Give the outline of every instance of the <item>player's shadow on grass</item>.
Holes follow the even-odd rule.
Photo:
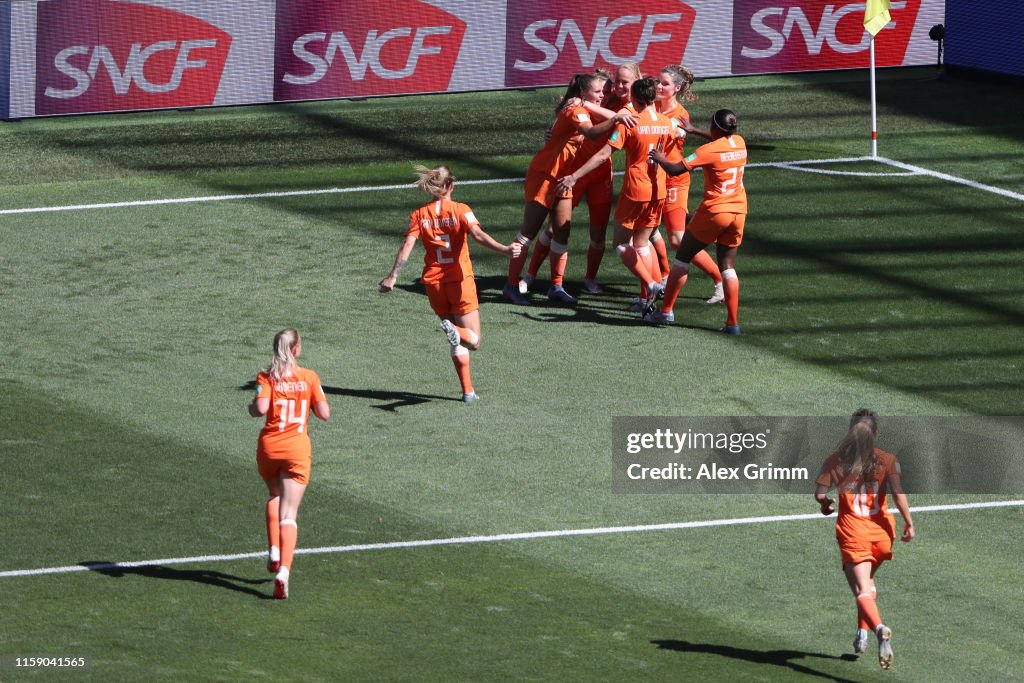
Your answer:
[[[433,401],[448,401],[461,402],[460,398],[400,391],[343,388],[323,385],[324,393],[330,395],[345,396],[385,402],[381,405],[372,405],[371,407],[390,412],[395,412],[399,408],[423,404]],[[254,391],[256,387],[256,382],[251,380],[238,388],[244,391]]]
[[[839,656],[793,650],[769,650],[765,651],[708,643],[696,643],[680,640],[654,640],[650,642],[660,649],[684,652],[706,653],[754,663],[781,666],[802,674],[818,677],[839,683],[856,683],[858,682],[819,671],[794,661],[806,658],[816,658],[840,661],[855,661],[859,658],[852,654],[846,654]]]
[[[212,570],[181,570],[159,565],[133,566],[127,567],[108,562],[83,562],[79,564],[97,573],[116,578],[122,578],[126,576],[139,576],[156,579],[194,582],[240,592],[262,599],[272,599],[272,594],[251,587],[272,582],[271,578],[257,579],[250,579]]]

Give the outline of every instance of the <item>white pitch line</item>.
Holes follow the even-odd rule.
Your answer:
[[[788,170],[837,175],[892,175],[900,178],[906,175],[928,175],[1019,200],[1024,200],[1024,196],[1008,190],[902,163],[881,157],[847,157],[836,159],[814,159],[746,165],[746,168],[779,168]],[[196,197],[180,197],[156,200],[138,200],[130,202],[108,202],[100,204],[77,204],[62,206],[32,207],[21,209],[0,209],[0,216],[10,216],[29,213],[56,213],[64,211],[86,211],[94,209],[121,209],[131,207],[160,206],[171,204],[197,204],[205,202],[227,202],[295,197],[310,197],[318,195],[341,195],[353,193],[376,193],[398,189],[413,189],[417,185],[410,183],[397,185],[367,185],[356,187],[327,187],[316,189],[296,189],[271,193],[252,193],[244,195],[211,195]],[[830,171],[798,168],[794,167],[827,164],[846,164],[870,161],[902,168],[910,173],[871,173],[851,171]],[[495,178],[479,180],[459,180],[460,185],[484,185],[523,181],[523,178]]]
[[[452,545],[478,544],[511,541],[615,534],[757,524],[822,519],[827,519],[819,513],[753,517],[627,526],[556,530],[404,541],[297,549],[295,554],[336,554],[340,553]],[[264,551],[258,552],[171,558],[98,564],[1,571],[0,578],[4,578],[89,571],[98,571],[178,564],[190,564],[231,561],[245,559],[267,557]],[[1024,500],[1014,500],[912,507],[913,513],[1024,506]]]
[[[876,161],[909,171],[943,180],[996,194],[1020,201],[1024,201],[1024,194],[984,184],[917,166],[897,161],[882,157],[878,157]]]

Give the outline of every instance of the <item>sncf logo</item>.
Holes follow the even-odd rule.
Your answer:
[[[361,49],[358,53],[344,32],[339,31],[329,34],[322,32],[311,33],[298,37],[293,44],[293,55],[313,69],[306,75],[287,73],[282,77],[285,83],[299,85],[316,83],[323,79],[340,53],[352,81],[360,81],[366,78],[368,70],[377,77],[388,80],[407,78],[415,73],[421,57],[439,54],[442,46],[427,44],[431,36],[444,36],[451,33],[453,26],[416,27],[406,27],[389,30],[379,34],[375,29],[367,33]],[[411,43],[408,47],[404,65],[397,69],[387,68],[381,58],[391,41],[408,41],[411,36]],[[396,50],[403,50],[396,46]]]
[[[734,7],[733,73],[773,72],[812,69],[849,68],[866,66],[870,37],[863,29],[865,2],[828,3],[818,0],[737,0]],[[898,0],[891,3],[892,22],[877,36],[878,60],[881,65],[900,65],[903,59],[921,0]]]
[[[361,3],[358,12],[348,11],[344,3],[324,3],[319,0],[295,0],[278,4],[275,76],[275,98],[296,99],[442,91],[448,88],[465,31],[465,23],[455,16],[422,2],[406,3],[401,14],[396,13],[392,2],[377,0]]]
[[[38,5],[37,78],[37,114],[48,114],[207,105],[214,103],[231,42],[230,35],[204,21],[172,10],[129,2],[112,2],[108,0],[53,0]],[[69,25],[65,19],[72,14],[86,19]]]
[[[592,70],[596,66],[614,66],[627,61],[637,61],[645,72],[658,70],[668,64],[681,62],[696,12],[681,2],[625,0],[612,5],[574,0],[556,0],[548,3],[509,3],[506,43],[506,85],[515,86],[563,83],[575,72]]]
[[[205,59],[191,59],[189,53],[205,48],[217,48],[216,40],[189,40],[183,41],[167,40],[145,46],[141,43],[133,43],[123,69],[107,46],[71,46],[60,51],[54,59],[54,65],[58,71],[75,81],[75,87],[64,89],[48,85],[43,93],[48,97],[63,99],[75,98],[87,92],[103,66],[116,95],[126,95],[134,84],[140,91],[148,93],[165,93],[175,91],[180,87],[186,69],[204,69],[209,62]],[[161,79],[159,75],[147,75],[146,66],[152,58],[156,64],[163,60],[162,52],[172,52],[173,66],[165,82],[155,82],[149,78]],[[89,62],[85,70],[75,66],[75,58],[80,57]],[[151,71],[167,71],[153,67]]]

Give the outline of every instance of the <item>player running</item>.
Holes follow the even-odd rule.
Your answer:
[[[666,284],[662,309],[655,312],[653,298],[644,313],[644,320],[657,324],[671,323],[675,319],[673,309],[679,294],[687,279],[691,261],[710,243],[716,243],[717,259],[721,273],[727,313],[726,325],[720,331],[738,336],[739,280],[734,266],[738,248],[742,241],[747,209],[747,201],[743,178],[747,157],[745,142],[737,133],[737,117],[731,110],[720,109],[712,116],[710,132],[713,139],[679,162],[673,163],[659,150],[652,150],[649,157],[673,176],[701,167],[704,173],[704,193],[702,202],[686,227]]]
[[[915,537],[915,531],[906,496],[901,485],[901,470],[897,457],[876,447],[877,419],[873,412],[862,408],[852,415],[849,432],[824,462],[816,483],[815,498],[824,516],[834,512],[834,501],[828,497],[829,488],[836,487],[839,500],[839,512],[835,529],[843,570],[857,603],[858,629],[853,643],[854,651],[858,656],[866,652],[869,628],[877,636],[879,663],[882,669],[889,669],[893,664],[892,632],[882,621],[876,604],[877,592],[873,577],[883,561],[892,559],[892,543],[896,535],[896,521],[888,510],[886,497],[889,492],[903,519],[902,541],[909,542]]]
[[[302,349],[301,339],[296,329],[288,328],[275,334],[273,360],[269,366],[258,374],[256,393],[247,409],[252,417],[267,417],[258,439],[257,462],[259,472],[270,493],[264,510],[268,540],[268,571],[275,573],[274,599],[287,599],[289,592],[289,579],[297,538],[297,512],[310,477],[311,465],[311,443],[307,424],[310,409],[322,421],[330,418],[330,410],[317,373],[296,364]]]
[[[484,232],[470,207],[452,200],[455,177],[445,165],[431,169],[416,165],[419,190],[434,196],[433,200],[411,213],[409,226],[390,273],[379,284],[379,291],[386,294],[392,290],[417,241],[421,240],[425,248],[424,265],[421,280],[425,286],[431,307],[441,320],[441,328],[450,343],[450,354],[462,388],[462,401],[470,404],[479,400],[471,380],[469,352],[479,348],[481,341],[478,295],[466,240],[467,234],[483,247],[514,259],[520,255],[522,247],[518,242],[508,245],[501,244]]]

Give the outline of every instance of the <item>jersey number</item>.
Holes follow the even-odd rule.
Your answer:
[[[866,483],[856,487],[854,491],[852,504],[854,516],[862,517],[871,517],[879,513],[880,509],[880,497],[878,494],[879,483],[875,482],[870,483]]]
[[[455,262],[454,258],[451,255],[451,236],[447,234],[444,234],[435,236],[435,240],[443,246],[438,246],[436,258],[437,263],[444,265],[450,264]]]
[[[296,414],[296,403],[295,399],[280,399],[275,401],[275,405],[280,407],[280,411],[279,432],[284,431],[289,424],[299,424],[298,430],[300,433],[304,432],[304,428],[307,420],[307,399],[302,399],[299,412],[300,413]]]
[[[727,179],[722,184],[720,188],[720,195],[733,194],[737,189],[737,185],[739,189],[743,189],[743,175],[744,167],[734,167],[726,170]]]

